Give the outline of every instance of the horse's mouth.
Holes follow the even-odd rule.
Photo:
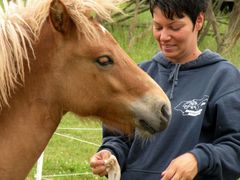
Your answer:
[[[157,130],[156,130],[151,126],[144,120],[142,119],[140,119],[139,122],[143,129],[147,130],[150,134],[153,134],[157,132]]]

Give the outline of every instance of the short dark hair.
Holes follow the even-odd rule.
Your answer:
[[[176,16],[179,18],[183,18],[185,14],[190,17],[191,21],[195,26],[196,20],[200,12],[206,12],[208,4],[208,0],[151,0],[149,1],[150,5],[150,11],[153,17],[153,12],[154,8],[158,7],[164,14],[166,18],[171,19],[173,19],[175,15]]]

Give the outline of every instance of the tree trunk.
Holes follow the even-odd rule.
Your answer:
[[[233,47],[239,39],[240,37],[240,15],[239,17],[240,11],[240,0],[235,0],[235,3],[232,11],[229,18],[228,28],[224,36],[223,40],[222,45],[219,50],[221,51],[219,52],[225,52]]]

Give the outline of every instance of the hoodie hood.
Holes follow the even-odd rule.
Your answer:
[[[156,54],[153,58],[153,61],[155,61],[160,64],[167,69],[174,69],[174,66],[180,65],[182,67],[178,69],[184,70],[188,70],[201,67],[206,66],[217,63],[221,61],[226,61],[224,58],[217,53],[210,51],[212,50],[207,49],[196,59],[184,64],[175,64],[170,61],[160,52]]]
[[[171,90],[169,96],[170,99],[173,99],[174,91],[175,87],[178,85],[179,77],[179,73],[182,71],[186,71],[196,69],[207,66],[217,63],[221,61],[226,61],[223,57],[218,54],[207,49],[196,59],[184,64],[175,64],[168,60],[164,55],[164,54],[160,52],[158,53],[154,56],[152,61],[153,61],[160,65],[161,69],[162,70],[166,71],[169,73],[168,78],[168,82],[171,83]],[[142,68],[144,69],[144,64]]]

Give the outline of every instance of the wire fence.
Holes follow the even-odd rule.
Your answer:
[[[64,174],[60,174],[44,175],[43,171],[44,161],[44,151],[39,158],[37,162],[36,172],[35,176],[36,180],[40,180],[57,177],[72,177],[72,176],[93,175],[92,172],[84,172],[78,173]],[[55,132],[54,134],[61,137],[69,139],[83,143],[97,147],[101,146],[100,145],[93,142],[88,141],[74,137],[61,133]],[[99,128],[58,128],[58,130],[64,130],[81,131],[100,131],[103,129]]]

